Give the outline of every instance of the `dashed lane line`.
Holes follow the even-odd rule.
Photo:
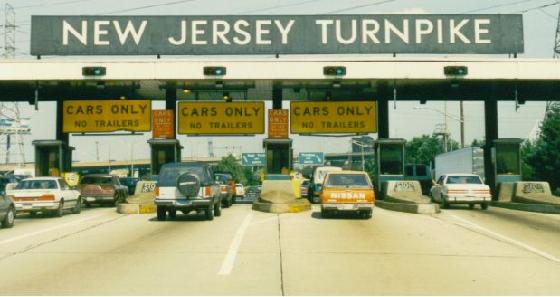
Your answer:
[[[238,229],[231,243],[227,253],[223,261],[220,269],[217,275],[228,275],[232,272],[238,252],[243,239],[244,235],[250,224],[252,219],[252,214],[248,214],[243,221],[241,225]]]

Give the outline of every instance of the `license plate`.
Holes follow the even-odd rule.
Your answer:
[[[34,207],[31,205],[23,205],[23,209],[31,209]]]
[[[344,205],[340,205],[338,208],[342,210],[352,210],[354,209],[354,205],[348,204]]]
[[[86,201],[91,202],[95,201],[96,199],[92,197],[86,197],[86,199],[85,197]]]

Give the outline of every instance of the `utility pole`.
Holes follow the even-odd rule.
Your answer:
[[[555,36],[555,43],[553,57],[556,58],[560,58],[560,7],[559,9],[557,21],[557,26]]]
[[[464,128],[465,130],[464,123],[464,109],[463,102],[461,99],[460,104],[460,134],[461,148],[465,148],[465,133]]]
[[[96,161],[99,161],[99,141],[95,141],[96,147]]]

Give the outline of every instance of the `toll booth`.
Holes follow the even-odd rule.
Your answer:
[[[35,140],[31,142],[35,148],[35,176],[60,176],[64,172],[70,172],[72,165],[72,150],[75,149],[64,142],[59,140]]]
[[[505,182],[514,182],[521,181],[521,158],[520,147],[523,140],[518,138],[503,138],[501,139],[497,139],[493,141],[491,151],[492,159],[492,163],[494,171],[495,182],[494,183],[495,188],[497,189],[499,184]]]
[[[292,139],[287,138],[281,139],[277,139],[267,138],[263,140],[263,145],[265,152],[266,159],[265,166],[265,175],[285,175],[289,176],[290,171],[293,167],[292,157],[293,157],[292,143]]]
[[[150,146],[151,152],[151,167],[150,171],[152,175],[159,175],[160,170],[162,166],[167,163],[181,162],[181,151],[183,147],[180,144],[179,140],[175,139],[156,139],[154,138],[147,141]]]
[[[378,197],[382,198],[383,189],[382,189],[384,182],[392,180],[404,180],[405,154],[404,156],[406,139],[379,139],[374,142],[376,153],[376,169],[375,185],[378,192]]]

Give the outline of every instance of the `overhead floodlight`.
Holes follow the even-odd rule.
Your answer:
[[[82,67],[82,75],[85,76],[105,76],[106,74],[106,67],[97,66],[94,66],[90,67]]]
[[[333,76],[342,76],[346,75],[346,67],[342,66],[327,66],[323,68],[323,71],[324,75]]]
[[[466,66],[445,66],[444,69],[444,74],[447,76],[464,76],[468,74],[468,67]]]

